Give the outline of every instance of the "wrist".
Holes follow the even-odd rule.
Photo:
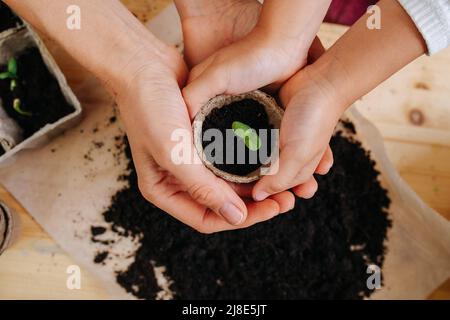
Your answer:
[[[333,121],[338,121],[341,116],[351,104],[343,94],[338,84],[335,83],[333,78],[329,78],[326,69],[320,70],[317,66],[309,65],[300,71],[285,84],[280,91],[280,97],[282,104],[286,107],[299,101],[302,103],[310,102],[317,106],[320,106],[327,115]]]
[[[247,2],[247,0],[213,0],[215,1],[207,0],[194,0],[196,1],[188,0],[174,0],[177,10],[182,21],[185,19],[195,17],[206,15],[209,15],[226,11],[229,8],[237,4],[242,4],[243,2]]]
[[[310,41],[304,36],[294,38],[284,37],[257,24],[244,39],[247,43],[253,43],[254,51],[262,51],[266,57],[271,57],[271,59],[278,59],[277,64],[285,66],[279,70],[288,72],[286,80],[297,71],[307,63],[308,52],[311,45]]]
[[[342,113],[356,101],[358,97],[358,93],[354,91],[354,86],[352,86],[352,79],[345,67],[338,58],[332,55],[327,55],[326,53],[315,63],[310,65],[305,68],[309,78],[316,83],[320,87],[322,92],[328,96],[330,101],[336,106],[338,112]]]
[[[357,23],[313,64],[307,67],[308,72],[324,89],[331,94],[341,110],[343,111],[356,101],[410,62],[424,53],[425,49],[424,41],[410,18],[397,1],[381,0],[379,5],[384,13],[383,28],[375,31],[367,29],[366,21],[367,16],[362,17]]]
[[[157,76],[163,74],[166,76],[174,78],[180,84],[185,80],[180,75],[184,75],[186,68],[178,51],[174,48],[168,46],[160,42],[156,39],[143,39],[141,37],[139,41],[131,41],[127,44],[122,44],[122,49],[116,47],[112,50],[113,54],[108,58],[104,68],[100,67],[93,72],[99,77],[106,87],[109,92],[116,96],[121,95],[129,90],[133,82],[139,75],[144,73]]]
[[[318,0],[314,1],[296,0],[285,0],[281,2],[274,0],[266,0],[263,5],[261,15],[256,28],[261,29],[268,37],[273,39],[291,43],[292,45],[309,47],[317,33],[321,24],[330,5],[331,0]]]

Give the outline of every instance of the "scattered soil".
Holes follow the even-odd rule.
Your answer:
[[[99,253],[95,256],[94,261],[95,263],[100,264],[104,263],[104,262],[108,256],[110,252],[104,251]]]
[[[1,1],[0,2],[0,32],[7,31],[5,30],[10,29],[18,27],[22,25],[23,25],[23,23],[11,10],[8,6]]]
[[[218,164],[215,160],[215,153],[212,154],[212,158],[207,158],[216,168],[234,175],[244,176],[256,170],[261,167],[264,160],[260,156],[258,151],[253,151],[247,148],[242,140],[236,137],[233,141],[226,142],[226,131],[232,129],[232,125],[234,121],[238,121],[247,125],[256,130],[264,129],[269,130],[271,126],[266,112],[264,106],[257,101],[252,99],[245,99],[240,101],[234,102],[224,107],[212,110],[203,123],[202,130],[203,134],[210,129],[218,129],[222,134],[223,139],[222,143],[223,147],[223,158]],[[234,150],[234,160],[233,164],[227,164],[226,161],[227,150]],[[238,163],[238,159],[237,150],[245,150],[245,163]],[[271,155],[271,143],[270,134],[267,142],[261,141],[267,145],[267,155]],[[203,141],[203,148],[206,148],[212,141]],[[248,159],[257,159],[256,163],[251,163]],[[234,142],[234,147],[230,144]]]
[[[57,81],[47,68],[37,48],[29,48],[16,57],[18,73],[17,86],[12,92],[10,89],[10,79],[0,80],[0,98],[7,113],[10,117],[14,119],[23,130],[24,138],[28,138],[47,124],[51,124],[68,115],[74,111],[74,107],[68,103],[60,89],[59,85]],[[21,109],[31,113],[31,116],[18,113],[13,107],[13,102],[17,97],[21,102]],[[0,72],[5,71],[8,67],[5,65],[0,66]]]
[[[390,223],[387,212],[390,202],[386,190],[382,188],[378,180],[379,174],[368,152],[363,149],[359,143],[338,133],[330,142],[334,152],[335,164],[327,176],[318,176],[319,190],[314,198],[309,200],[297,199],[295,208],[290,212],[279,216],[271,220],[243,230],[206,235],[199,234],[146,201],[139,193],[136,174],[128,144],[125,149],[129,162],[129,172],[120,178],[128,180],[129,186],[118,192],[113,198],[112,205],[104,213],[104,218],[114,232],[122,236],[132,236],[141,244],[129,269],[117,273],[117,281],[125,290],[142,299],[154,299],[160,289],[157,284],[152,266],[166,266],[165,276],[174,282],[169,286],[176,299],[357,299],[370,296],[372,292],[366,285],[368,264],[383,265],[385,250],[384,243]]]
[[[417,89],[424,90],[430,90],[430,89],[429,85],[423,82],[418,82],[415,84],[415,88]]]
[[[347,131],[351,134],[356,134],[356,129],[354,125],[351,121],[347,120],[341,120],[341,123],[346,130]]]
[[[111,116],[108,121],[110,123],[108,124],[113,124],[117,122],[117,116],[113,115],[115,116]]]
[[[106,228],[101,226],[92,226],[91,229],[91,233],[93,237],[94,237],[104,234],[106,232]]]

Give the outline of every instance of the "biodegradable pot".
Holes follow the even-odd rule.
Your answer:
[[[0,255],[4,252],[9,245],[11,241],[12,235],[12,231],[14,227],[14,222],[12,216],[11,210],[4,204],[0,202]]]
[[[279,141],[274,141],[271,158],[269,162],[256,170],[244,176],[241,176],[222,171],[214,166],[207,158],[204,153],[202,139],[203,132],[202,134],[203,123],[212,110],[222,108],[234,102],[246,99],[250,99],[258,101],[262,105],[263,105],[268,116],[270,125],[275,129],[280,129],[281,122],[284,112],[278,105],[273,97],[261,91],[258,90],[238,95],[221,95],[212,99],[205,104],[195,118],[193,124],[194,144],[197,152],[204,165],[216,175],[228,181],[236,183],[249,183],[258,180],[263,174],[263,169],[268,169],[274,161],[274,151],[279,149]]]
[[[68,85],[65,77],[40,38],[34,31],[31,26],[25,23],[25,27],[11,30],[11,32],[3,33],[0,37],[0,65],[5,65],[10,57],[15,57],[27,49],[33,47],[38,48],[45,64],[49,71],[55,78],[59,85],[61,91],[66,100],[73,108],[73,112],[63,117],[54,123],[48,124],[44,126],[38,131],[31,136],[21,141],[16,141],[17,144],[0,156],[0,166],[5,165],[9,165],[8,159],[13,157],[17,153],[24,149],[35,148],[39,147],[43,145],[54,137],[77,124],[81,119],[82,108],[80,103],[71,89]]]

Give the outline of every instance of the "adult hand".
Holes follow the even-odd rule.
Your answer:
[[[192,68],[200,63],[217,51],[241,39],[245,36],[254,28],[258,21],[262,5],[256,0],[217,0],[213,1],[209,0],[174,0],[180,16],[182,25],[184,42],[184,58],[188,66]]]

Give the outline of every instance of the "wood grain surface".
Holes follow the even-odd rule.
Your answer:
[[[390,158],[403,177],[425,202],[448,219],[450,218],[450,50],[446,50],[433,57],[423,57],[407,67],[357,103],[360,109],[381,131]],[[82,285],[80,290],[69,290],[66,286],[67,275],[66,270],[68,266],[75,264],[41,228],[11,195],[5,189],[0,187],[0,200],[8,204],[16,213],[20,221],[13,245],[0,258],[0,299],[106,299],[107,294],[97,281],[82,269]],[[146,22],[171,2],[171,0],[121,0],[141,21]],[[346,27],[324,24],[319,35],[328,47],[345,32]],[[450,299],[450,281],[447,281],[430,296],[431,299]]]

